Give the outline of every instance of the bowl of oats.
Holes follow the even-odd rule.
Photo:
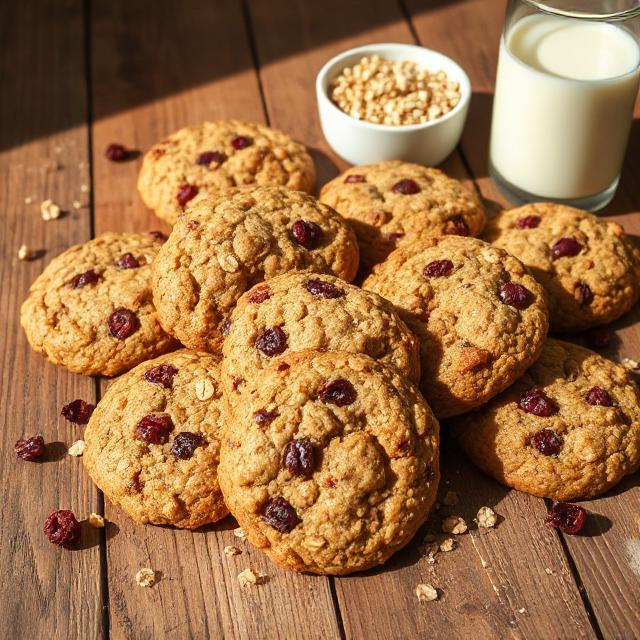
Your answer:
[[[353,48],[334,57],[323,66],[316,79],[317,102],[322,129],[326,139],[336,153],[351,164],[359,164],[397,159],[433,166],[442,162],[456,147],[463,131],[471,95],[470,81],[463,69],[452,59],[436,51],[417,46],[397,43],[380,43]]]

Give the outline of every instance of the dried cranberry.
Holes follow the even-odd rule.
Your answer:
[[[522,394],[519,401],[519,407],[526,412],[541,417],[547,417],[557,413],[558,408],[554,401],[550,398],[540,388],[531,388]]]
[[[445,233],[449,235],[469,236],[470,232],[469,228],[462,215],[455,215],[447,220],[445,228]]]
[[[276,327],[267,329],[256,339],[255,344],[256,348],[267,356],[272,357],[281,354],[286,350],[288,345],[287,336],[281,327]]]
[[[550,526],[559,529],[565,533],[570,534],[576,534],[582,529],[586,520],[587,513],[585,509],[577,505],[563,502],[557,502],[551,509],[545,518],[545,523]]]
[[[410,195],[415,194],[421,191],[420,187],[414,180],[410,179],[403,179],[396,183],[392,187],[392,191],[404,195]]]
[[[234,150],[240,150],[248,147],[252,145],[254,141],[251,137],[239,135],[234,137],[231,141],[231,145]]]
[[[609,407],[613,405],[613,400],[610,394],[605,390],[598,386],[594,386],[585,394],[584,398],[588,405]]]
[[[207,166],[214,162],[220,164],[226,160],[226,154],[216,151],[207,151],[198,155],[196,160],[196,164],[201,165]]]
[[[72,288],[77,289],[85,287],[86,285],[93,284],[97,283],[101,278],[101,276],[93,270],[88,270],[88,271],[75,275],[69,282],[69,284]]]
[[[138,318],[134,312],[126,308],[121,307],[112,312],[107,321],[109,332],[113,337],[118,339],[123,340],[130,336],[138,330],[140,323]]]
[[[136,437],[148,444],[163,444],[167,442],[170,434],[174,427],[171,417],[165,413],[153,413],[145,416],[139,421],[136,427]]]
[[[541,453],[547,456],[557,456],[561,451],[563,444],[563,439],[554,431],[550,429],[543,429],[532,436],[531,441],[531,445]]]
[[[305,287],[309,293],[317,297],[327,299],[334,299],[345,295],[345,291],[331,283],[317,279],[311,279],[305,282]]]
[[[337,379],[325,384],[320,390],[318,395],[321,401],[325,403],[330,403],[340,407],[349,405],[356,401],[357,393],[353,386],[348,380],[342,379]]]
[[[312,443],[308,438],[291,440],[286,446],[284,453],[284,463],[286,467],[293,475],[298,476],[310,477],[313,472],[314,466],[314,448]]]
[[[511,282],[506,282],[501,288],[499,292],[500,300],[504,303],[519,309],[524,309],[531,305],[531,292],[522,285]]]
[[[198,194],[198,187],[194,185],[184,184],[179,187],[176,197],[178,204],[183,207]]]
[[[167,389],[172,387],[174,376],[178,373],[178,369],[171,365],[167,364],[162,364],[147,370],[144,375],[145,380],[151,383],[158,384]]]
[[[344,183],[362,183],[366,181],[364,175],[358,174],[350,174],[345,177]]]
[[[189,459],[193,456],[196,449],[197,448],[206,444],[206,440],[199,434],[188,432],[180,432],[175,437],[171,446],[171,453],[176,457],[185,460]]]
[[[556,259],[563,257],[572,257],[578,255],[582,249],[582,245],[573,237],[563,237],[556,242],[551,249],[552,257]]]
[[[158,230],[153,230],[148,232],[148,234],[152,236],[155,239],[164,242],[168,239],[168,236],[164,233]]]
[[[261,409],[253,414],[253,419],[260,427],[264,427],[271,423],[275,418],[279,416],[279,412],[276,410],[267,411],[266,409]]]
[[[536,228],[540,225],[541,217],[537,215],[528,215],[517,219],[515,223],[516,228],[521,229],[529,229]]]
[[[584,283],[578,283],[575,288],[574,293],[576,299],[581,306],[588,305],[592,302],[594,297],[592,291],[588,285]]]
[[[322,229],[319,225],[310,221],[298,220],[292,224],[292,235],[296,242],[308,250],[316,249],[322,241],[323,234]]]
[[[77,424],[87,424],[95,408],[95,405],[88,403],[81,399],[77,399],[63,406],[61,411],[61,415],[70,422]]]
[[[587,343],[591,348],[596,349],[605,349],[611,345],[613,338],[614,334],[612,332],[605,330],[599,330],[591,332],[587,335],[586,339]]]
[[[228,317],[223,320],[220,326],[220,332],[223,337],[227,336],[231,328],[231,323],[232,325],[231,319]]]
[[[267,503],[264,513],[264,517],[268,524],[281,533],[290,533],[300,521],[294,508],[285,498],[278,496]]]
[[[140,263],[136,257],[132,253],[128,252],[122,255],[118,258],[116,262],[116,266],[121,269],[132,269],[140,267]]]
[[[263,286],[256,289],[250,293],[248,297],[248,301],[255,304],[260,304],[270,298],[271,292],[268,286]]]
[[[425,278],[435,278],[448,276],[453,268],[453,262],[447,259],[435,260],[426,265],[423,270],[423,274]]]
[[[14,450],[17,457],[27,461],[33,461],[41,457],[45,452],[45,446],[43,437],[40,435],[29,437],[30,438],[19,439],[14,446]]]
[[[288,363],[284,362],[281,363],[277,365],[277,371],[282,372],[286,371],[286,370],[290,369],[290,365]]]
[[[44,532],[47,537],[52,543],[66,548],[70,547],[79,540],[81,531],[80,525],[75,516],[70,510],[60,510],[51,513],[45,521]]]
[[[105,156],[111,161],[120,162],[128,159],[131,154],[129,150],[123,145],[114,143],[108,145],[105,152]]]

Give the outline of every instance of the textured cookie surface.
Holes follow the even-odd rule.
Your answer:
[[[396,247],[426,236],[437,236],[449,234],[478,236],[482,232],[485,222],[484,208],[475,194],[463,187],[461,183],[438,170],[400,161],[387,161],[380,163],[353,167],[324,186],[321,191],[320,200],[331,206],[351,222],[358,236],[364,270],[381,261]]]
[[[454,431],[462,446],[475,464],[488,474],[504,484],[535,495],[560,500],[592,497],[604,492],[640,466],[640,410],[636,386],[625,368],[589,350],[565,342],[549,339],[538,360],[521,379],[479,411],[461,417],[455,421]]]
[[[376,292],[394,303],[401,316],[421,341],[422,391],[437,416],[446,417],[460,414],[484,403],[518,378],[540,353],[547,330],[548,320],[542,287],[527,272],[522,263],[505,252],[477,239],[447,236],[439,238],[430,238],[399,248],[383,263],[377,266],[362,286]]]
[[[487,239],[520,259],[547,290],[551,330],[559,332],[572,332],[611,322],[628,311],[640,296],[640,256],[619,225],[604,220],[584,211],[556,204],[544,203],[529,205],[503,212],[488,222]]]
[[[315,182],[314,163],[303,145],[294,141],[286,133],[258,124],[232,120],[229,121],[206,122],[201,125],[182,129],[156,145],[146,154],[138,181],[138,189],[146,205],[155,211],[158,216],[173,225],[184,208],[180,201],[187,197],[199,197],[215,195],[226,188],[247,185],[282,186],[311,193]]]
[[[221,434],[223,429],[221,413],[221,387],[219,383],[219,356],[182,349],[142,364],[113,382],[96,408],[84,432],[85,448],[83,459],[86,470],[111,502],[119,506],[137,522],[172,525],[183,528],[195,528],[222,518],[227,514],[217,478]]]
[[[175,341],[161,329],[153,303],[150,284],[151,266],[163,241],[151,234],[107,233],[83,244],[72,247],[52,260],[33,284],[21,310],[21,322],[31,346],[54,363],[64,366],[72,371],[89,375],[116,375],[147,359],[163,353],[176,346]]]
[[[348,284],[333,276],[301,272],[292,272],[274,278],[251,289],[240,298],[231,318],[231,324],[224,342],[223,378],[229,397],[240,391],[239,383],[261,375],[263,369],[276,359],[294,352],[312,349],[322,351],[340,351],[365,354],[377,360],[396,367],[400,373],[417,383],[419,379],[419,342],[399,317],[391,304],[376,294]]]
[[[200,201],[181,216],[154,264],[153,281],[154,300],[162,323],[166,330],[190,348],[211,351],[220,350],[225,321],[241,294],[256,284],[277,275],[296,269],[310,269],[317,272],[331,273],[350,281],[357,271],[358,249],[355,235],[340,216],[330,208],[304,193],[277,187],[248,187],[231,191],[223,196]]]
[[[342,575],[381,564],[412,538],[434,501],[439,476],[438,461],[439,440],[438,423],[416,388],[395,370],[360,354],[300,352],[265,370],[244,404],[236,405],[222,447],[219,477],[225,500],[251,543],[263,550],[274,561],[287,569]]]

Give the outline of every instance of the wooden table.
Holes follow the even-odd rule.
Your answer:
[[[0,5],[0,198],[2,215],[0,308],[2,452],[0,638],[180,638],[193,637],[282,638],[637,638],[640,634],[640,491],[637,473],[605,497],[586,505],[594,513],[585,536],[564,536],[544,526],[545,501],[502,488],[473,469],[445,437],[443,489],[458,491],[460,503],[439,513],[458,513],[471,522],[479,506],[492,505],[502,518],[496,530],[471,530],[452,553],[440,553],[431,565],[418,551],[418,539],[381,569],[340,579],[284,573],[232,535],[233,519],[194,533],[163,527],[137,526],[107,503],[66,449],[82,432],[59,417],[61,405],[76,397],[97,401],[105,383],[65,372],[31,351],[19,326],[18,308],[30,284],[49,260],[66,248],[108,230],[144,230],[163,227],[143,205],[134,188],[140,160],[113,164],[104,158],[106,144],[119,141],[142,151],[180,126],[229,117],[262,121],[287,131],[312,148],[321,185],[346,167],[324,143],[315,109],[314,76],[324,61],[342,49],[377,41],[419,42],[454,57],[470,74],[474,91],[470,116],[461,145],[443,168],[479,191],[491,207],[505,204],[485,173],[491,97],[504,6],[501,0],[432,1],[342,0],[190,0],[179,5],[171,0],[27,0]],[[41,531],[46,516],[57,508],[71,508],[80,518],[101,511],[111,523],[105,532],[85,527],[82,549],[68,552],[49,544]],[[635,127],[619,194],[606,213],[617,217],[631,233],[640,231],[640,127]],[[16,460],[12,447],[17,437],[39,431],[54,442],[52,460],[37,465]],[[619,339],[609,355],[639,357],[637,314],[617,324]],[[39,202],[50,197],[68,212],[61,220],[44,223],[39,214]],[[136,586],[133,575],[144,565],[161,571],[161,581],[151,590]],[[266,584],[242,590],[236,575],[248,566],[270,577]],[[430,582],[440,590],[439,601],[419,604],[413,591],[419,582]],[[44,253],[33,262],[19,262],[16,251],[23,242]],[[243,555],[228,558],[222,550],[228,544],[241,544]]]

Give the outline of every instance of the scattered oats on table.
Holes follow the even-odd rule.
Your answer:
[[[152,587],[156,582],[156,572],[149,568],[142,568],[136,573],[135,578],[136,583],[141,587]]]
[[[224,547],[223,551],[224,551],[225,555],[230,556],[234,556],[239,555],[243,552],[242,551],[239,547],[230,545]]]
[[[467,525],[465,521],[462,517],[453,515],[454,516],[449,516],[442,521],[442,531],[446,533],[451,533],[457,535],[465,533],[468,529]]]
[[[61,215],[61,210],[60,206],[55,203],[50,199],[47,199],[42,202],[40,206],[41,216],[43,220],[48,221],[58,219]]]
[[[479,527],[488,528],[493,528],[497,523],[498,517],[494,510],[486,506],[482,506],[479,510],[476,517],[476,521]]]
[[[88,516],[88,521],[89,525],[95,528],[105,528],[105,522],[104,518],[100,515],[94,512],[93,512]]]
[[[85,450],[85,442],[82,440],[78,440],[69,447],[68,452],[69,456],[78,457],[82,456]]]
[[[436,589],[430,584],[421,583],[416,586],[415,593],[417,597],[420,602],[424,602],[433,601],[438,599],[438,593]]]
[[[242,529],[242,528],[239,527],[233,530],[234,537],[235,536],[243,540],[247,537]]]
[[[625,357],[621,360],[621,364],[627,369],[631,371],[633,371],[637,370],[640,366],[640,362],[631,358]]]
[[[34,254],[29,248],[26,244],[22,244],[19,248],[18,252],[18,256],[19,260],[24,261],[28,261],[33,259]]]
[[[439,547],[440,551],[444,552],[448,552],[452,551],[455,547],[457,543],[456,543],[455,539],[451,538],[446,538],[441,542]]]
[[[267,581],[268,577],[263,575],[254,573],[251,569],[247,568],[241,572],[238,576],[238,580],[242,589],[250,586],[263,584]]]

